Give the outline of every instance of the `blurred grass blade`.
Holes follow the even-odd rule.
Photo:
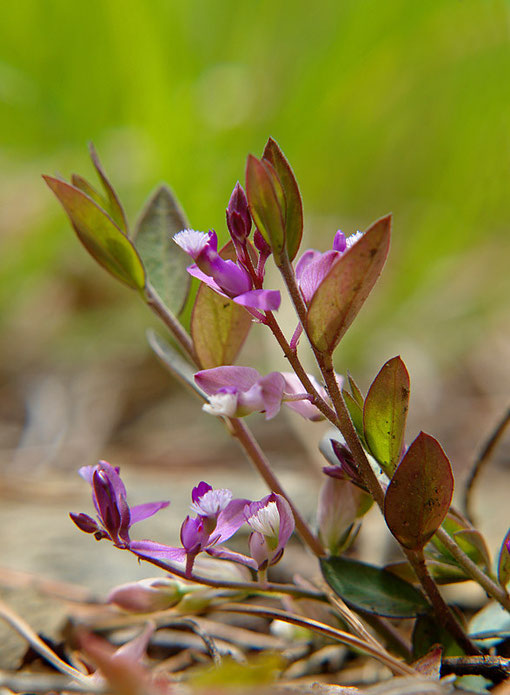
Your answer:
[[[391,216],[386,216],[374,223],[353,246],[334,263],[329,272],[316,291],[311,301],[307,316],[307,330],[313,344],[321,353],[332,354],[338,344],[358,313],[373,287],[381,272],[389,250]]]
[[[263,153],[263,159],[269,162],[275,170],[281,184],[285,197],[286,204],[285,208],[286,212],[285,219],[286,246],[289,258],[292,261],[295,257],[299,249],[301,242],[303,230],[303,210],[302,201],[298,185],[292,169],[288,161],[285,157],[278,145],[272,138],[269,138]]]
[[[188,296],[190,284],[190,277],[186,270],[190,260],[173,241],[173,235],[189,226],[181,207],[169,187],[163,184],[154,191],[147,202],[136,225],[132,238],[137,250],[143,261],[149,281],[167,308],[176,315],[180,313]]]
[[[422,549],[441,525],[449,509],[453,493],[454,482],[450,463],[437,440],[422,431],[410,446],[395,472],[385,494],[384,514],[388,527],[397,540],[405,547],[411,549]]]
[[[89,143],[89,151],[92,162],[100,180],[107,197],[108,205],[107,211],[123,233],[128,234],[128,225],[125,213],[122,205],[113,187],[105,173],[98,156],[93,143]]]
[[[408,372],[400,356],[388,360],[383,366],[371,385],[364,402],[363,418],[365,439],[373,455],[390,478],[397,467],[402,452],[409,401],[410,382]]]
[[[162,338],[153,330],[149,329],[146,334],[149,345],[156,355],[161,361],[176,378],[181,383],[189,389],[190,389],[204,401],[208,400],[206,395],[196,384],[194,378],[194,371],[192,367],[169,342]]]
[[[89,197],[79,189],[59,179],[48,176],[44,176],[46,183],[54,193],[66,212],[79,239],[94,259],[116,278],[131,288],[140,290],[145,287],[145,271],[141,260],[133,244],[122,232],[105,212]]]

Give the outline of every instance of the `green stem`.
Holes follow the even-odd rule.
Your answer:
[[[483,572],[464,552],[455,541],[443,528],[439,528],[436,532],[436,536],[443,544],[471,578],[479,584],[486,592],[490,596],[502,605],[506,610],[510,612],[510,598],[504,588],[499,585]]]

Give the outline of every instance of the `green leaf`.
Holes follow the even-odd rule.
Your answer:
[[[371,452],[386,473],[391,477],[397,466],[402,452],[409,401],[410,379],[406,368],[399,355],[385,363],[373,382],[365,398],[363,416],[365,439]]]
[[[93,144],[89,142],[89,151],[92,162],[105,192],[109,207],[105,208],[122,232],[128,234],[128,226],[124,210],[116,193],[113,187],[105,173]]]
[[[437,440],[422,432],[412,443],[395,472],[385,494],[384,512],[387,525],[394,536],[404,547],[411,549],[421,549],[439,528],[449,509],[453,492],[454,482],[450,463]]]
[[[202,368],[206,369],[233,363],[242,347],[253,324],[251,315],[241,306],[214,291],[202,283],[197,293],[191,317],[191,331],[195,352]],[[220,256],[226,260],[235,260],[236,256],[233,242],[229,242],[220,252]]]
[[[54,193],[66,212],[79,239],[93,258],[117,279],[134,289],[142,290],[145,286],[145,271],[141,260],[133,244],[122,232],[107,214],[87,195],[77,188],[57,178],[44,176],[46,183]]]
[[[421,658],[427,654],[435,645],[441,645],[443,649],[443,656],[452,656],[461,655],[464,653],[449,633],[436,622],[432,616],[428,615],[422,615],[417,618],[415,623],[412,636],[413,656],[416,659]]]
[[[79,189],[95,201],[97,205],[107,212],[108,203],[104,196],[100,193],[85,179],[79,175],[72,173],[71,180],[72,185]]]
[[[295,258],[300,246],[303,232],[303,212],[302,201],[298,185],[292,169],[288,161],[285,157],[278,145],[272,138],[269,138],[263,153],[263,160],[268,161],[274,168],[281,184],[285,196],[286,204],[285,229],[286,235],[286,245],[288,254],[291,261]]]
[[[278,263],[285,244],[285,198],[283,190],[277,175],[272,165],[267,160],[260,161],[252,155],[248,155],[246,171],[246,191],[252,216],[258,229],[272,250],[276,263]]]
[[[394,618],[409,618],[427,612],[429,605],[420,591],[404,580],[383,569],[354,560],[341,557],[320,559],[322,573],[326,581],[333,591],[349,605],[367,612]]]
[[[508,549],[507,544],[510,540],[510,529],[506,535],[502,544],[499,555],[498,562],[498,580],[500,584],[504,587],[506,587],[510,580],[510,553]]]
[[[485,570],[489,570],[492,564],[487,546],[481,533],[470,525],[470,523],[456,511],[450,510],[442,523],[442,527],[451,537],[470,559]],[[432,556],[435,551],[441,560],[461,568],[461,566],[443,543],[436,535],[431,540],[431,544],[427,549],[427,554]]]
[[[364,399],[361,391],[349,373],[348,376],[348,380],[351,391],[352,396],[362,410],[364,406]]]
[[[355,428],[358,434],[364,440],[363,417],[363,411],[359,404],[347,390],[343,389],[342,394],[344,401]]]
[[[386,216],[373,224],[356,243],[335,262],[315,293],[311,301],[307,316],[307,329],[311,342],[321,352],[331,355],[363,305],[381,272],[389,250],[391,223],[391,216]]]
[[[185,215],[171,190],[164,183],[154,191],[147,202],[136,225],[133,236],[133,241],[144,263],[148,279],[165,305],[176,315],[181,311],[186,301],[190,285],[190,277],[186,270],[190,259],[173,241],[174,234],[188,227]]]

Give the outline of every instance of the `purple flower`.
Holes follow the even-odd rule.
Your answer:
[[[194,377],[197,384],[209,397],[209,402],[202,407],[205,411],[216,416],[235,417],[242,417],[254,412],[265,412],[266,419],[270,419],[278,413],[282,403],[295,410],[307,419],[318,420],[322,418],[320,411],[309,401],[310,396],[304,390],[297,376],[292,373],[272,372],[263,377],[255,368],[231,366],[222,366],[197,372]],[[326,391],[310,376],[320,395],[327,399]]]
[[[79,473],[92,487],[92,499],[97,512],[97,522],[86,514],[70,514],[72,520],[84,532],[94,534],[97,540],[108,538],[118,547],[125,548],[130,544],[129,530],[132,525],[151,516],[161,509],[169,505],[168,501],[141,504],[130,508],[126,498],[126,489],[119,475],[119,468],[114,467],[105,461],[101,461],[95,466],[86,466],[79,469]]]
[[[255,561],[258,570],[264,571],[268,567],[275,564],[281,559],[284,549],[294,530],[295,526],[294,518],[289,504],[282,496],[272,493],[261,500],[246,505],[244,513],[247,524],[251,527],[252,531],[249,542],[251,556]]]
[[[231,417],[241,417],[254,412],[265,412],[266,419],[270,419],[278,413],[284,396],[285,380],[279,372],[273,372],[263,377],[255,368],[230,366],[222,366],[197,372],[194,377],[198,386],[204,390],[209,397],[209,402],[203,406],[204,410],[212,415]]]
[[[237,182],[230,199],[226,212],[226,219],[230,235],[233,241],[243,245],[247,242],[252,226],[252,221],[249,209],[247,197],[241,185]]]
[[[335,465],[323,467],[323,472],[331,478],[350,481],[359,487],[365,489],[358,472],[356,464],[351,452],[347,446],[334,438],[329,440],[334,457],[336,461],[328,456],[325,456]]]
[[[212,289],[221,295],[229,298],[238,304],[253,309],[263,311],[275,310],[279,308],[281,299],[279,291],[273,290],[254,289],[252,278],[244,266],[231,260],[223,260],[217,250],[217,237],[214,231],[204,233],[188,229],[180,232],[174,236],[174,241],[187,253],[192,257],[196,263],[186,268],[190,274],[206,284]]]
[[[204,481],[192,490],[192,499],[191,510],[199,515],[195,517],[187,516],[181,527],[180,536],[182,547],[173,547],[147,540],[130,542],[130,550],[139,556],[149,558],[166,561],[186,561],[186,574],[190,576],[196,556],[204,551],[213,556],[236,560],[237,555],[217,546],[230,538],[243,524],[245,520],[243,512],[248,500],[244,499],[232,499],[232,493],[225,489],[214,489]]]
[[[304,252],[297,263],[295,270],[297,282],[306,305],[310,303],[315,292],[329,272],[333,264],[348,250],[361,238],[362,233],[358,232],[346,238],[342,232],[338,230],[334,238],[332,249],[324,253],[311,249]]]

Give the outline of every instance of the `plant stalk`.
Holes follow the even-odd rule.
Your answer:
[[[414,550],[405,549],[405,552],[420,582],[433,606],[436,617],[440,623],[455,639],[461,648],[469,655],[481,655],[482,653],[469,639],[441,595],[436,584],[430,575],[426,566],[423,551],[422,549]]]
[[[502,605],[506,610],[510,612],[510,598],[505,589],[495,582],[476,565],[458,545],[455,541],[441,526],[436,532],[436,537],[438,538],[471,578],[479,584],[486,592],[490,596]]]

